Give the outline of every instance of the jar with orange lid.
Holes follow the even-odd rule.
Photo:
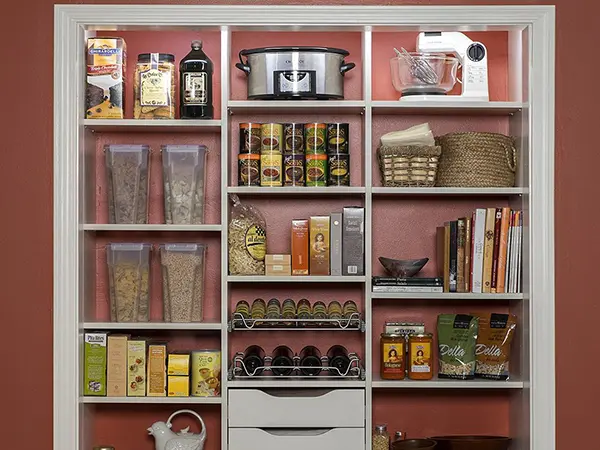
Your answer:
[[[423,333],[421,334],[410,334],[408,340],[408,378],[415,380],[431,380],[433,377],[433,335],[429,333]]]
[[[381,378],[385,380],[403,380],[405,377],[405,336],[398,334],[389,334],[383,333],[381,336]]]

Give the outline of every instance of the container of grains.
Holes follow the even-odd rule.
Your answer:
[[[408,338],[408,378],[415,380],[431,380],[433,377],[433,335],[429,333],[423,333],[421,334],[411,334]]]
[[[207,149],[205,145],[163,145],[162,150],[163,176],[164,188],[164,203],[165,223],[170,224],[204,224],[205,189],[204,191]]]
[[[304,154],[304,124],[294,123],[284,124],[284,153],[289,154]]]
[[[246,153],[238,154],[238,186],[259,186],[261,179],[260,166],[261,156],[258,154]]]
[[[389,450],[390,446],[390,437],[387,431],[387,425],[376,425],[372,438],[372,450]]]
[[[327,186],[350,186],[350,155],[347,153],[328,153],[328,171]]]
[[[162,269],[163,293],[164,322],[202,322],[204,284],[205,255],[206,247],[200,244],[161,244],[160,249],[160,258]]]
[[[257,123],[240,123],[240,135],[239,154],[260,154],[261,148],[261,124]]]
[[[380,374],[382,379],[387,380],[403,380],[405,377],[405,335],[390,334],[382,333],[380,338],[381,350],[381,367]]]
[[[170,54],[156,53],[146,53],[138,55],[134,79],[134,94],[135,98],[134,113],[134,119],[175,119],[175,88],[176,84],[175,59],[174,55]]]
[[[331,123],[327,125],[327,152],[332,153],[349,153],[349,144],[348,140],[349,136],[349,123]]]
[[[305,186],[305,181],[304,175],[305,173],[305,158],[304,154],[283,154],[284,176],[284,186]]]
[[[306,186],[319,187],[327,186],[328,158],[326,154],[306,154],[306,180],[305,182]]]
[[[140,243],[113,243],[106,246],[109,281],[109,290],[111,317],[112,322],[147,322],[149,317],[150,256],[152,245]]]
[[[310,123],[304,125],[305,135],[305,143],[306,153],[319,154],[325,154],[327,147],[326,143],[327,133],[327,125],[324,123]]]
[[[107,173],[107,187],[108,201],[109,223],[114,224],[146,224],[148,220],[148,183],[149,147],[145,145],[108,145],[104,147]]]

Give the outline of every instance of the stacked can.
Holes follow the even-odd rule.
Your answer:
[[[332,186],[350,186],[350,177],[349,138],[349,123],[331,123],[327,125],[327,159],[329,170],[327,180],[327,185]]]
[[[260,186],[260,164],[261,142],[261,124],[253,123],[240,123],[240,139],[238,161],[238,186]]]
[[[260,185],[269,187],[282,186],[283,182],[283,164],[282,149],[283,127],[281,124],[269,123],[262,125],[261,134],[261,147],[260,166],[261,168]]]
[[[284,145],[283,159],[284,173],[284,186],[305,186],[305,152],[304,129],[304,125],[297,123],[289,123],[283,125]]]
[[[310,123],[305,125],[306,167],[306,186],[317,186],[315,187],[327,186],[328,169],[327,148],[327,124],[323,123]]]

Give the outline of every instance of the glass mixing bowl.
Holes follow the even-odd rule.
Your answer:
[[[399,56],[395,57],[390,60],[393,87],[404,96],[429,94],[430,95],[443,95],[450,91],[454,86],[457,80],[457,73],[459,65],[458,59],[454,57],[450,57],[443,54],[431,54],[410,52],[408,56]]]

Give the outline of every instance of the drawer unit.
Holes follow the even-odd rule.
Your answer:
[[[352,389],[318,390],[312,389],[269,391],[254,389],[230,389],[229,394],[229,427],[285,428],[301,428],[365,427],[365,394],[363,389]]]
[[[229,450],[282,450],[329,450],[333,449],[354,450],[365,450],[365,436],[363,428],[349,428],[315,429],[308,430],[288,429],[266,430],[255,428],[229,428]]]

